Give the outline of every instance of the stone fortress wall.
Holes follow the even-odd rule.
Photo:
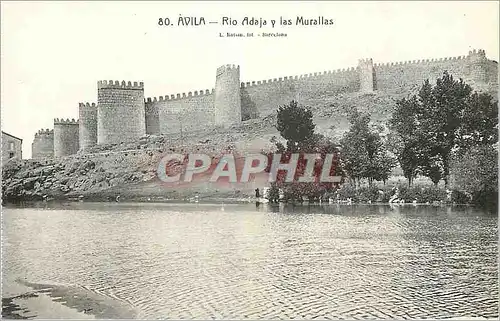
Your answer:
[[[37,159],[52,158],[54,155],[54,130],[44,129],[40,129],[35,135],[34,139],[32,143],[32,158]]]
[[[241,122],[242,118],[241,111],[240,78],[240,66],[228,65],[217,68],[215,88],[214,107],[214,125],[225,127],[229,125]]]
[[[441,77],[444,71],[448,71],[452,75],[474,84],[498,82],[498,63],[487,59],[484,50],[473,50],[466,56],[419,60],[391,63],[373,63],[373,59],[360,59],[357,67],[305,74],[298,76],[290,76],[251,82],[241,82],[238,90],[234,86],[239,73],[239,68],[230,65],[221,67],[238,71],[224,79],[225,85],[221,86],[222,81],[216,82],[216,87],[211,93],[216,97],[206,97],[200,100],[198,91],[186,93],[149,98],[145,100],[146,111],[152,111],[159,114],[159,118],[152,118],[160,124],[148,130],[149,134],[167,134],[180,132],[180,123],[184,123],[184,130],[232,122],[218,118],[224,115],[229,118],[231,108],[239,104],[236,102],[228,103],[216,98],[229,88],[233,87],[232,93],[239,93],[240,99],[240,112],[243,119],[253,118],[266,116],[276,110],[277,106],[285,104],[294,99],[299,100],[303,96],[331,96],[342,93],[362,92],[369,93],[377,90],[381,91],[402,90],[413,85],[420,85],[426,78],[432,82]],[[184,114],[190,115],[186,121]]]
[[[168,96],[155,98],[149,98],[145,101],[146,119],[146,130],[147,134],[157,134],[162,133],[166,134],[173,133],[178,133],[181,131],[190,131],[203,128],[215,122],[215,89],[210,90],[206,89],[192,92]]]
[[[457,78],[462,78],[473,85],[498,83],[498,62],[486,59],[485,50],[472,50],[468,55],[448,58],[419,60],[393,63],[374,63],[372,58],[359,60],[357,67],[249,82],[240,82],[240,67],[232,65],[221,66],[216,71],[215,88],[144,99],[144,84],[135,82],[98,81],[97,104],[79,104],[79,120],[77,124],[62,123],[54,124],[54,156],[74,154],[79,148],[81,152],[96,144],[112,144],[135,140],[147,134],[151,135],[179,133],[210,127],[225,127],[239,123],[243,120],[266,116],[275,111],[279,105],[287,104],[293,99],[300,101],[302,97],[324,97],[345,93],[404,90],[414,85],[419,85],[426,79],[434,81],[447,71]]]
[[[79,149],[79,122],[72,119],[60,119],[56,118],[54,121],[54,156],[57,157],[65,156],[77,153]]]
[[[144,99],[144,86],[143,82],[138,83],[111,81],[98,81],[97,128],[97,144],[103,144],[116,143],[133,140],[146,134]],[[84,118],[81,122],[87,122]]]
[[[486,58],[484,50],[473,50],[466,56],[462,56],[438,59],[416,60],[397,63],[374,64],[375,86],[377,90],[389,90],[398,87],[402,87],[413,84],[421,84],[423,80],[428,79],[432,82],[441,76],[445,70],[455,77],[463,78],[465,81],[479,83],[496,83],[498,80],[498,64]]]
[[[98,111],[95,103],[79,103],[79,146],[82,151],[94,146],[97,144],[97,115]]]

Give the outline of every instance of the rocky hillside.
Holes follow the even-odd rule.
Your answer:
[[[262,119],[249,121],[241,126],[230,128],[226,130],[214,129],[180,135],[162,136],[146,136],[135,142],[98,146],[88,154],[79,154],[59,159],[35,160],[12,160],[4,165],[2,175],[2,198],[9,201],[22,200],[30,200],[79,198],[99,200],[114,199],[119,195],[128,199],[135,199],[143,197],[170,198],[188,197],[198,193],[206,194],[211,191],[220,191],[220,195],[239,193],[228,187],[223,188],[204,184],[188,186],[183,186],[181,192],[172,187],[166,188],[156,177],[157,167],[162,156],[168,153],[204,153],[215,156],[229,151],[252,151],[257,152],[269,150],[274,146],[268,140],[278,133],[271,130],[272,117]],[[247,192],[251,193],[250,186]]]

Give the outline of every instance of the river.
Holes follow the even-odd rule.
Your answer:
[[[466,207],[329,205],[323,206],[275,206],[248,204],[239,205],[106,203],[72,203],[68,204],[47,204],[40,207],[7,207],[3,209],[3,310],[28,318],[54,317],[207,319],[285,319],[392,318],[403,319],[426,318],[498,318],[497,215]]]

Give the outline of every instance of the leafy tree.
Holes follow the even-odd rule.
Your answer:
[[[421,143],[424,142],[420,129],[417,125],[418,121],[416,118],[419,106],[416,96],[406,99],[404,98],[396,103],[396,109],[389,123],[391,130],[389,137],[391,150],[397,157],[399,163],[403,171],[404,176],[408,179],[409,186],[411,186],[413,179],[417,176],[420,163],[419,162],[422,156],[423,147]]]
[[[493,102],[493,98],[490,94],[473,92],[468,98],[464,109],[462,113],[461,126],[459,127],[458,134],[459,139],[458,144],[461,150],[464,151],[469,150],[471,147],[476,146],[492,145],[498,141],[498,101]]]
[[[462,154],[456,155],[452,158],[451,165],[451,181],[454,189],[460,192],[470,195],[474,203],[489,206],[498,207],[498,153],[497,148],[490,145],[477,146],[472,147]]]
[[[370,117],[354,109],[349,116],[349,120],[351,124],[349,131],[345,134],[341,141],[342,151],[342,160],[343,168],[356,185],[362,179],[367,178],[370,186],[376,180],[385,182],[387,180],[391,170],[394,166],[394,161],[387,151],[381,138],[379,131],[370,126]]]
[[[312,119],[312,113],[310,109],[298,105],[297,101],[291,101],[289,105],[280,106],[278,110],[276,127],[280,132],[281,136],[286,139],[286,146],[282,144],[275,139],[271,139],[276,145],[278,153],[282,154],[281,162],[288,162],[294,152],[299,154],[296,173],[293,182],[285,182],[286,171],[278,171],[276,183],[271,185],[274,190],[281,188],[284,192],[285,199],[292,201],[296,200],[301,201],[303,196],[307,196],[311,200],[316,200],[322,197],[327,191],[331,191],[336,185],[328,182],[321,182],[320,179],[324,160],[327,154],[331,154],[335,155],[330,173],[331,176],[342,176],[342,170],[338,163],[339,158],[337,145],[322,135],[318,134],[314,132],[315,126]],[[318,154],[320,159],[316,160],[312,175],[314,178],[314,182],[299,182],[298,178],[304,175],[307,165],[307,160],[304,154],[314,154]],[[273,153],[268,153],[268,168],[265,170],[269,173],[273,157]]]
[[[443,178],[447,186],[450,172],[450,161],[453,153],[464,151],[472,146],[493,144],[498,141],[497,125],[498,121],[498,102],[493,101],[493,97],[485,93],[475,93],[470,86],[461,79],[456,80],[446,72],[438,79],[433,87],[427,79],[424,83],[416,96],[398,101],[396,109],[390,122],[392,130],[398,135],[402,143],[398,152],[398,159],[406,176],[410,181],[418,172],[429,177],[436,184]]]
[[[299,144],[309,140],[313,137],[315,126],[312,119],[313,115],[311,110],[306,108],[300,107],[296,101],[292,100],[289,105],[280,106],[278,110],[276,127],[283,138],[287,140],[289,150],[294,152]]]

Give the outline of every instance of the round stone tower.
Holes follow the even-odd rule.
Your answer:
[[[90,147],[97,145],[97,107],[95,103],[90,104],[88,103],[79,103],[79,147],[81,151],[84,151]]]
[[[144,86],[143,82],[138,83],[111,81],[98,81],[98,88],[97,127],[97,143],[102,144],[117,143],[136,140],[146,134],[145,119],[144,92]]]
[[[216,75],[214,106],[215,112],[215,124],[219,126],[228,126],[232,124],[240,123],[242,118],[241,113],[240,81],[240,67],[233,65],[226,65],[218,68]]]
[[[374,76],[373,59],[369,58],[370,59],[360,59],[358,63],[360,82],[360,92],[373,92],[374,90]]]
[[[54,131],[47,129],[40,129],[35,135],[34,139],[32,143],[32,158],[35,159],[53,158],[54,154]]]
[[[467,57],[468,61],[469,73],[469,79],[470,79],[478,83],[483,83],[487,81],[487,59],[485,55],[485,51],[480,49],[478,50],[473,49],[475,50],[470,51]]]
[[[79,151],[79,123],[73,119],[59,119],[55,118],[54,121],[54,156],[57,157],[65,156],[75,154]]]

